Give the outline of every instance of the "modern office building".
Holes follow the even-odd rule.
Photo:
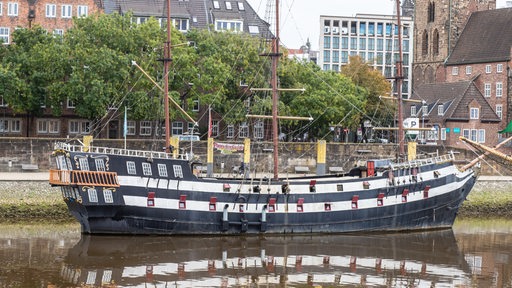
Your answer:
[[[349,56],[359,56],[373,67],[382,72],[385,77],[391,80],[395,75],[395,65],[399,58],[399,54],[397,17],[389,15],[357,14],[353,17],[320,15],[320,53],[317,64],[324,70],[341,71],[349,62]],[[403,82],[402,96],[407,99],[411,94],[411,77],[413,53],[413,22],[411,17],[401,17],[402,35],[403,74],[405,78]]]

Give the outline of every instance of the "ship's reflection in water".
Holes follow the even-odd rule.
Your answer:
[[[452,230],[444,230],[424,233],[355,235],[329,235],[278,237],[148,237],[83,236],[77,244],[69,250],[64,260],[61,272],[62,286],[111,287],[253,287],[268,286],[273,287],[326,286],[331,287],[342,286],[427,287],[471,287],[471,269],[458,246]]]

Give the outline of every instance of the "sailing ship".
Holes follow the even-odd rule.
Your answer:
[[[273,100],[272,122],[273,126],[274,178],[227,178],[197,177],[189,160],[179,158],[169,151],[146,151],[57,143],[52,155],[57,169],[50,170],[50,185],[61,187],[62,194],[70,212],[79,221],[83,233],[100,234],[213,234],[332,233],[417,230],[446,228],[451,227],[456,217],[458,209],[474,185],[476,179],[472,168],[461,170],[454,163],[455,158],[453,154],[381,165],[371,160],[363,167],[358,167],[347,173],[325,175],[279,178],[278,171],[277,99],[279,91],[276,70],[279,57],[279,23],[276,19],[276,32],[272,40],[272,52],[265,55],[271,58],[273,70],[271,85]],[[169,128],[168,77],[164,77],[166,129],[165,144],[169,145]],[[168,75],[170,56],[170,21],[167,21],[168,40],[166,44],[164,64],[164,75]],[[403,157],[404,134],[401,121],[398,126],[400,151]],[[398,61],[398,70],[397,83],[401,83],[401,61]],[[276,0],[276,16],[279,16],[279,1]],[[170,20],[170,0],[166,15]],[[401,103],[401,88],[397,88],[398,94]],[[403,117],[399,106],[399,121]]]
[[[378,287],[415,286],[411,283],[422,287],[467,285],[471,280],[470,268],[458,246],[452,230],[444,230],[403,234],[380,235],[341,235],[238,237],[132,237],[84,235],[63,260],[61,272],[61,285],[68,286],[86,285],[90,287],[139,287],[172,285],[178,287],[259,287],[264,285],[286,287],[319,286],[336,287],[346,285],[351,287],[364,286]]]

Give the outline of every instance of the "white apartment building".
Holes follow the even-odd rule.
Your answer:
[[[399,54],[397,20],[396,16],[387,15],[358,14],[354,17],[334,16],[320,16],[320,51],[317,64],[324,70],[342,71],[344,65],[348,64],[350,56],[358,55],[373,67],[382,72],[384,76],[392,81],[395,74],[395,64],[398,60]],[[413,39],[413,22],[411,17],[401,17],[402,31],[403,73],[404,78],[402,92],[403,98],[409,98],[412,90],[412,81]]]

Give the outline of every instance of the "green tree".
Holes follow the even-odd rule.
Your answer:
[[[371,120],[374,126],[384,126],[393,125],[393,122],[396,109],[396,104],[389,100],[382,99],[378,96],[389,96],[391,89],[391,83],[383,76],[381,72],[372,68],[358,56],[351,56],[349,59],[349,64],[343,67],[341,74],[351,79],[354,84],[365,89],[367,92],[367,98],[359,115],[360,119],[366,119]]]

